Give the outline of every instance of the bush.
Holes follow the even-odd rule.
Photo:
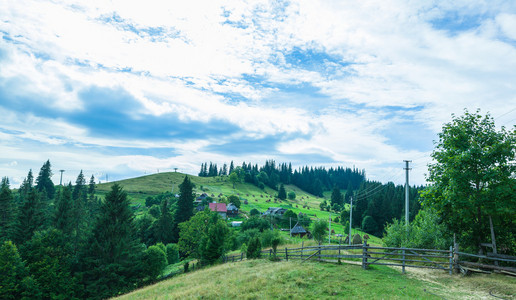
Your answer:
[[[280,239],[281,242],[281,240],[279,231],[275,230],[273,230],[275,231],[267,230],[260,234],[260,239],[262,247],[268,247],[272,246],[272,243],[274,239]]]
[[[174,264],[178,262],[179,262],[179,249],[177,244],[171,243],[166,245],[166,249],[167,259],[169,264]]]
[[[288,199],[291,200],[295,200],[296,196],[296,193],[294,191],[290,191],[287,196],[288,196]]]
[[[326,234],[326,230],[328,226],[328,222],[326,220],[322,220],[322,219],[314,222],[312,228],[312,234],[315,240],[320,244],[324,241]]]
[[[260,211],[255,208],[253,208],[252,210],[251,208],[250,215],[251,216],[259,216],[261,214]]]
[[[266,221],[268,220],[257,217],[252,217],[242,222],[241,231],[245,231],[249,229],[257,229],[261,232],[262,232],[270,227],[269,221]]]
[[[450,236],[448,236],[445,225],[441,223],[438,215],[432,209],[426,208],[419,211],[414,220],[407,229],[404,222],[396,219],[385,227],[385,233],[383,239],[384,246],[393,247],[421,248],[430,249],[439,249],[446,250],[451,245],[452,241]]]
[[[162,250],[159,246],[154,245],[149,247],[144,254],[144,273],[148,276],[150,281],[155,281],[159,275],[161,275],[167,264],[166,254]]]
[[[247,249],[246,257],[249,259],[259,258],[261,255],[261,245],[260,241],[258,237],[254,237],[249,243]]]
[[[382,233],[378,234],[378,227],[377,223],[374,219],[374,218],[370,216],[366,216],[362,221],[362,230],[370,234],[376,235],[380,235]]]

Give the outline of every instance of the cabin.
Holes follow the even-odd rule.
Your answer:
[[[297,223],[296,224],[291,230],[291,235],[294,236],[304,237],[306,235],[310,233],[304,228],[304,227]]]
[[[227,214],[229,217],[233,217],[238,215],[239,211],[239,209],[232,203],[230,203],[227,207]]]
[[[226,219],[227,215],[227,208],[225,203],[209,203],[209,207],[211,211],[217,212],[223,219]]]
[[[263,213],[263,215],[280,216],[282,216],[287,210],[288,209],[277,207],[269,207],[268,210]]]
[[[194,202],[194,203],[198,204],[202,203],[202,201],[206,199],[209,196],[205,193],[201,194],[198,198],[197,196]]]

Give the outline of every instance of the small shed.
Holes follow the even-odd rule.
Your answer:
[[[304,228],[304,227],[297,223],[296,224],[291,230],[291,235],[294,236],[304,237],[306,235],[310,233]]]
[[[239,227],[241,226],[243,222],[241,221],[233,221],[232,223],[231,221],[231,226],[234,227]]]

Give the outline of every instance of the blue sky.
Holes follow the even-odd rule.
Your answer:
[[[0,176],[8,176],[13,186],[18,186],[31,168],[36,172],[48,158],[53,164],[55,184],[59,181],[59,169],[65,170],[64,181],[74,181],[80,170],[101,180],[115,180],[174,169],[196,175],[202,162],[251,162],[261,164],[267,159],[291,163],[295,166],[353,166],[365,170],[369,179],[404,183],[403,160],[413,160],[411,183],[424,184],[426,168],[434,141],[443,124],[464,110],[490,112],[499,126],[515,126],[516,115],[516,3],[511,1],[284,1],[16,1],[0,1]]]

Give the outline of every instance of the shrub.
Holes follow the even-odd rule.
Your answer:
[[[261,245],[260,241],[258,237],[253,237],[255,238],[251,239],[247,248],[247,252],[246,255],[248,259],[250,259],[259,258],[261,255]]]
[[[251,216],[259,216],[261,214],[260,211],[255,208],[253,208],[252,210],[251,208],[250,215]]]
[[[148,276],[150,281],[156,280],[158,276],[162,273],[167,264],[166,254],[162,250],[159,246],[154,245],[149,247],[144,254],[144,273]]]
[[[171,243],[166,245],[166,249],[167,259],[169,264],[174,264],[178,262],[179,262],[179,249],[177,244]]]
[[[290,191],[287,196],[288,196],[288,199],[293,200],[295,200],[296,196],[296,193],[294,191]]]
[[[312,228],[312,234],[314,238],[319,244],[323,242],[326,235],[326,230],[328,226],[328,222],[326,220],[322,220],[322,219],[314,222]]]
[[[272,243],[274,239],[280,239],[281,242],[280,234],[278,230],[272,230],[274,231],[268,230],[267,230],[260,234],[260,239],[262,247],[267,247],[272,246]]]
[[[270,227],[269,221],[265,219],[260,218],[256,217],[251,217],[243,222],[241,226],[241,231],[245,231],[249,229],[257,229],[262,232]]]

